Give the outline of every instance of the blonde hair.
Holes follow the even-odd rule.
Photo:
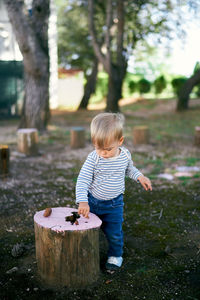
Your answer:
[[[113,141],[118,141],[123,135],[124,116],[122,114],[118,113],[101,113],[96,116],[93,119],[91,123],[91,139],[93,143],[93,144],[97,144],[98,147],[103,148],[105,144],[109,143]]]

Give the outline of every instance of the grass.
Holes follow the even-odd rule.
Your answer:
[[[186,159],[186,165],[189,166],[195,166],[196,163],[200,161],[200,158],[194,157],[189,157],[187,158]]]

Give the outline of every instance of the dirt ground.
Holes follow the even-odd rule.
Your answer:
[[[57,290],[44,286],[38,276],[35,255],[35,247],[33,217],[36,212],[47,207],[69,206],[75,208],[75,186],[77,177],[82,164],[88,154],[93,148],[90,142],[89,127],[91,119],[100,111],[76,112],[64,112],[56,111],[52,112],[52,118],[47,132],[39,137],[39,155],[34,157],[26,157],[17,151],[17,137],[16,132],[19,120],[0,120],[0,144],[9,144],[10,152],[10,173],[8,177],[0,179],[0,300],[39,299],[120,299],[171,299],[200,299],[200,148],[194,145],[194,126],[200,126],[200,101],[192,101],[190,111],[179,113],[174,112],[175,102],[171,101],[134,103],[121,107],[126,119],[125,132],[125,146],[131,151],[135,165],[147,176],[152,180],[153,192],[146,192],[136,183],[127,178],[126,183],[124,215],[124,262],[120,271],[113,274],[107,274],[104,267],[106,259],[106,240],[100,232],[100,250],[101,270],[100,275],[96,283],[82,290],[72,290],[68,288]],[[86,130],[86,146],[75,151],[70,148],[70,129],[74,126],[83,126]],[[132,139],[132,127],[140,124],[147,125],[150,130],[150,144],[134,146]],[[169,179],[162,178],[161,174],[170,175]],[[180,172],[180,167],[186,167],[186,171]]]

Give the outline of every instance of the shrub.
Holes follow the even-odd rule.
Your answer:
[[[105,97],[107,93],[108,89],[108,78],[104,77],[98,77],[97,82],[97,89],[98,89],[102,96],[103,97]]]
[[[150,82],[144,78],[143,78],[139,80],[137,84],[139,92],[140,92],[140,94],[148,93],[150,91],[151,87],[151,82]]]
[[[96,94],[95,101],[95,102],[99,102],[103,100],[102,99],[106,96],[108,89],[108,78],[107,74],[106,74],[102,72],[100,72],[97,77],[96,87],[95,96]]]
[[[161,92],[166,88],[167,84],[164,76],[162,76],[164,75],[160,76],[157,78],[155,80],[153,84],[154,84],[155,92],[157,94],[163,93]]]
[[[132,81],[129,81],[128,85],[129,91],[130,93],[134,93],[137,89],[137,83],[135,81],[131,80]]]
[[[200,62],[198,61],[197,61],[194,68],[193,73],[194,74],[200,70]]]
[[[194,92],[196,97],[200,97],[200,84],[199,84],[195,87]]]

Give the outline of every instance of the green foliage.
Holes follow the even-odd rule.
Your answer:
[[[56,0],[57,7],[58,13],[58,25],[57,23],[58,31],[58,56],[59,64],[66,66],[66,65],[71,67],[76,68],[82,69],[85,73],[91,70],[94,58],[94,54],[90,39],[89,38],[87,15],[87,8],[83,5],[79,5],[79,1]]]
[[[198,162],[200,161],[200,158],[192,157],[187,157],[186,162],[187,166],[195,166],[197,163]]]
[[[153,84],[154,84],[155,92],[157,94],[163,93],[161,92],[166,88],[167,84],[165,77],[162,75],[157,78],[155,80]]]
[[[181,77],[174,78],[171,82],[174,92],[178,97],[178,95],[180,90],[184,83],[186,82],[187,78],[183,76],[179,76]]]
[[[197,85],[194,90],[195,95],[198,97],[200,97],[200,85]]]
[[[200,62],[198,61],[197,61],[194,68],[193,73],[194,74],[200,70]]]
[[[103,74],[100,73],[97,79],[97,93],[101,94],[101,97],[104,98],[106,96],[108,88],[108,78],[107,74],[104,74],[104,77]]]
[[[138,89],[140,93],[141,94],[148,93],[150,91],[151,87],[151,82],[144,78],[140,79],[137,83]]]
[[[106,97],[108,89],[108,74],[104,72],[99,72],[97,78],[96,89],[95,94],[91,97],[90,102],[91,103],[96,103],[100,102]]]
[[[198,86],[195,86],[194,92],[197,97],[200,97],[200,84],[196,85]],[[198,62],[200,61],[196,62],[193,73],[194,74],[200,70],[200,62]]]
[[[137,89],[137,83],[134,81],[132,80],[128,82],[128,87],[131,94],[135,92]]]

